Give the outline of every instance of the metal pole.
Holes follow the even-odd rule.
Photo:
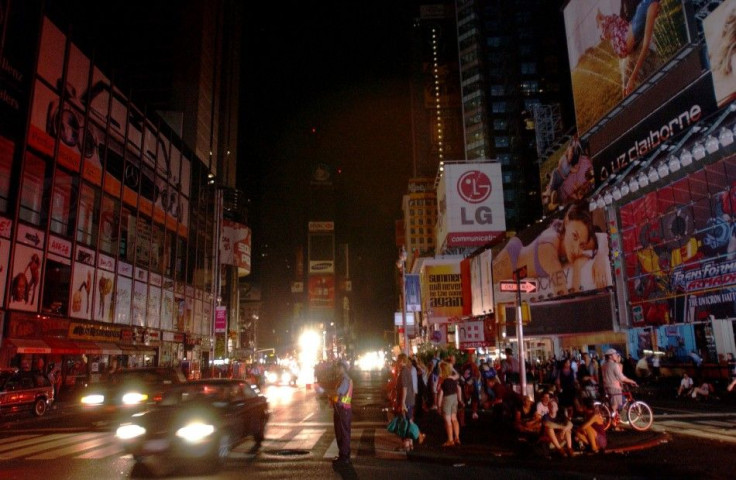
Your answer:
[[[517,317],[517,338],[519,346],[519,370],[521,395],[526,396],[526,377],[525,354],[523,331],[522,312],[522,304],[520,282],[521,284],[521,276],[517,271],[516,275],[517,289],[517,305],[516,309]]]

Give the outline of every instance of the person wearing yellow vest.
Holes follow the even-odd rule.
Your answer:
[[[350,465],[350,444],[352,412],[352,403],[353,381],[348,375],[349,369],[348,364],[343,360],[339,360],[336,365],[337,371],[337,386],[335,394],[332,398],[333,408],[334,412],[333,419],[336,441],[338,448],[339,454],[333,461],[333,465]]]

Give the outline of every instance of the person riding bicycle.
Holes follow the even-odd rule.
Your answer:
[[[620,362],[621,358],[618,352],[615,349],[611,348],[605,352],[605,362],[602,367],[602,376],[604,391],[609,397],[613,416],[617,415],[620,408],[623,402],[623,384],[629,384],[633,386],[638,386],[637,382],[625,376]]]

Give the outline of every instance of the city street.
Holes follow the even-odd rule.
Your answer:
[[[707,405],[673,401],[656,408],[655,429],[667,432],[667,442],[629,444],[625,451],[595,456],[583,455],[567,459],[547,458],[531,453],[522,454],[513,444],[500,445],[491,438],[492,433],[469,424],[463,436],[467,439],[464,446],[447,450],[439,446],[443,441],[438,418],[424,420],[438,424],[427,429],[428,441],[409,454],[397,450],[399,440],[385,430],[383,389],[386,379],[385,373],[352,372],[355,379],[355,413],[352,431],[353,468],[334,472],[330,461],[337,453],[329,406],[313,390],[303,387],[271,386],[264,389],[271,402],[272,414],[264,443],[259,452],[251,453],[252,440],[247,440],[233,451],[221,471],[191,474],[187,471],[176,471],[163,475],[168,478],[255,478],[409,478],[477,478],[490,475],[501,475],[511,478],[592,478],[726,478],[736,467],[733,450],[736,445],[736,412],[728,402]],[[46,418],[34,419],[24,416],[9,418],[0,427],[0,477],[6,479],[69,479],[148,478],[152,473],[135,467],[133,459],[121,450],[109,429],[92,426],[75,408],[67,407],[50,412]]]

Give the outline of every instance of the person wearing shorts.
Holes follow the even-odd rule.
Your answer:
[[[440,365],[441,370],[440,375],[443,379],[439,390],[438,403],[440,407],[440,411],[443,417],[447,436],[447,441],[441,446],[446,447],[460,445],[459,432],[459,424],[457,416],[458,406],[461,401],[461,393],[459,384],[456,378],[453,378],[452,372],[450,364],[443,361]]]

